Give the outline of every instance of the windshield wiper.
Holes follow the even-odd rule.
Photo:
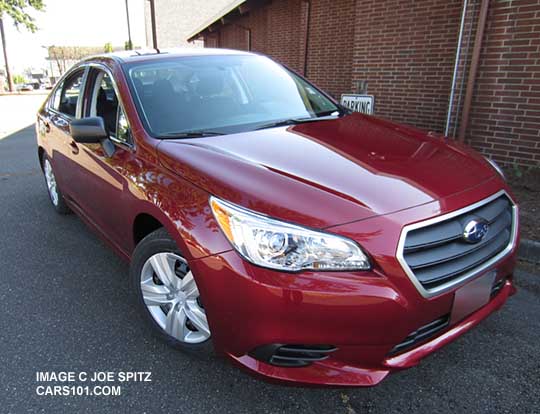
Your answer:
[[[188,138],[192,138],[205,137],[214,136],[225,135],[224,133],[215,131],[208,131],[201,130],[197,131],[191,131],[173,132],[169,132],[159,135],[158,138],[163,139],[171,139]]]
[[[265,124],[258,126],[255,130],[265,129],[270,128],[282,126],[293,125],[310,122],[329,120],[337,119],[340,115],[332,115],[338,111],[333,111],[331,115],[313,117],[299,118],[293,118],[276,121]]]

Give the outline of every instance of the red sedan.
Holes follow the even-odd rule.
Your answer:
[[[62,215],[74,211],[130,264],[131,290],[136,304],[155,334],[179,349],[223,354],[244,368],[268,379],[307,384],[362,386],[376,385],[390,372],[415,365],[426,356],[460,336],[503,305],[514,290],[512,279],[518,235],[517,207],[497,165],[464,146],[404,125],[348,111],[299,75],[265,57],[238,51],[195,49],[182,51],[128,52],[89,58],[74,66],[58,83],[37,115],[38,154],[53,207]]]

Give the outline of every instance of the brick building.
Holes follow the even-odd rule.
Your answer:
[[[206,47],[221,47],[256,51],[269,55],[305,75],[316,84],[338,98],[343,93],[354,92],[358,81],[368,81],[368,93],[375,95],[376,115],[437,132],[444,132],[449,117],[449,136],[458,137],[464,111],[469,113],[467,126],[462,134],[466,142],[502,163],[537,167],[540,162],[540,0],[270,0],[235,0],[188,36],[188,40],[203,39]],[[476,44],[478,53],[476,76],[468,79]],[[460,50],[453,92],[452,110],[448,114],[457,51]],[[471,96],[469,111],[465,102],[468,88]],[[459,50],[457,45],[463,16],[463,28]],[[481,18],[482,10],[487,10],[486,19]],[[477,30],[484,34],[476,41]]]

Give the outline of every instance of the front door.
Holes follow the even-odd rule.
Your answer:
[[[107,238],[121,249],[127,252],[131,244],[132,235],[128,230],[132,227],[127,222],[128,218],[127,209],[129,192],[126,178],[129,174],[129,168],[135,160],[135,153],[132,141],[128,122],[121,104],[110,73],[104,68],[92,67],[89,71],[85,90],[83,116],[102,116],[109,137],[113,144],[114,152],[107,154],[102,144],[77,144],[78,149],[75,159],[80,167],[74,197],[86,216],[103,234]]]

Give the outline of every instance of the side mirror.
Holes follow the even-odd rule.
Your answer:
[[[104,121],[102,117],[86,117],[86,118],[71,120],[70,127],[70,132],[74,141],[78,143],[100,143],[102,139],[107,139],[108,135],[104,125]]]

